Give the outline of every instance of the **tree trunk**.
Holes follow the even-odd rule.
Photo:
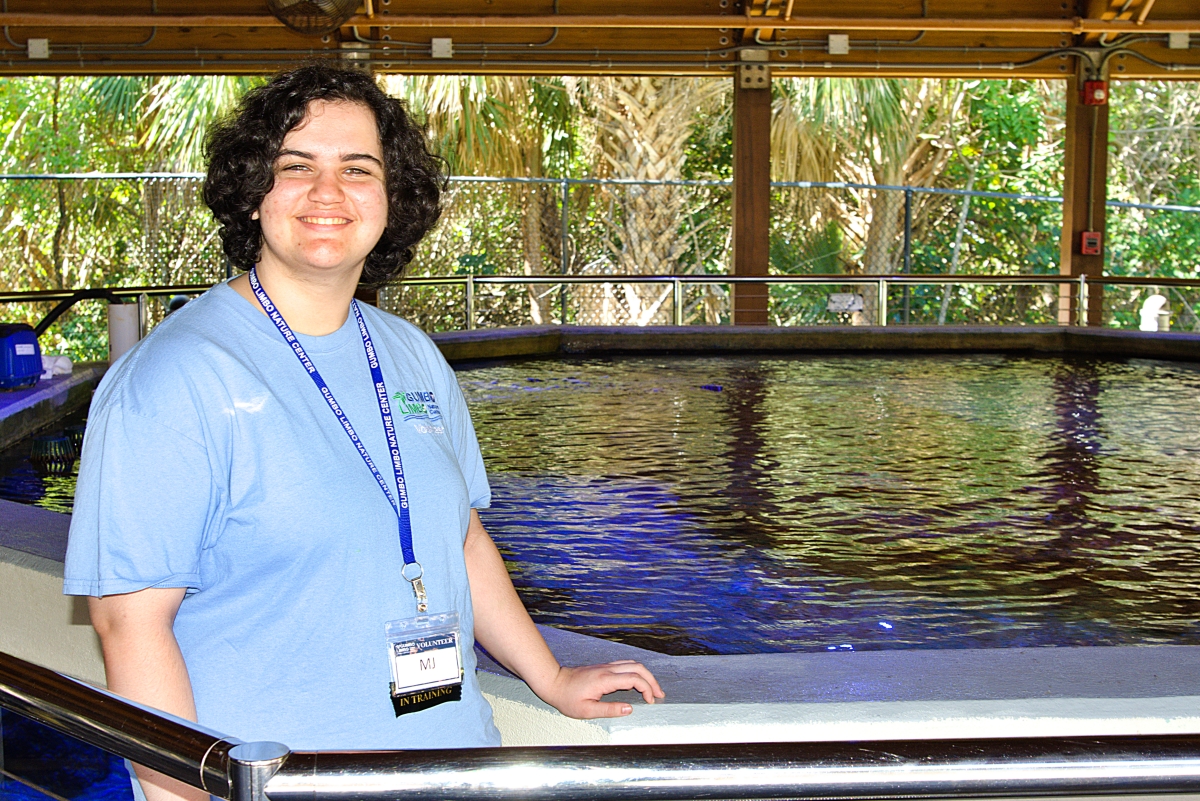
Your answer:
[[[948,274],[956,274],[960,259],[961,247],[969,211],[971,199],[970,193],[973,189],[976,173],[979,164],[978,160],[970,166],[966,190],[967,194],[963,194]],[[948,310],[954,285],[949,284],[944,287],[937,321],[937,325],[944,325]]]
[[[522,220],[523,260],[523,271],[526,276],[544,275],[544,266],[542,248],[542,186],[537,184],[525,184],[522,188],[524,214]],[[526,287],[530,318],[536,326],[550,321],[547,286],[534,284]]]
[[[689,78],[639,76],[595,79],[594,101],[597,109],[600,151],[614,178],[635,181],[679,180],[681,174],[693,116],[720,88],[718,83]],[[689,189],[672,184],[632,184],[610,188],[617,213],[613,215],[609,234],[611,265],[618,273],[636,275],[670,274],[687,270],[679,260],[686,247],[681,230]],[[671,288],[665,285],[627,283],[613,288],[590,287],[580,292],[583,317],[593,323],[644,325],[669,322]]]
[[[904,194],[897,190],[873,190],[867,220],[868,226],[863,259],[863,272],[868,275],[881,275],[894,272],[899,258],[903,251]],[[864,307],[863,312],[853,318],[855,324],[877,325],[879,299],[877,286],[873,284],[863,287]],[[888,169],[888,185],[894,180],[904,181],[902,174],[896,177],[894,169]]]
[[[65,193],[65,188],[62,180],[56,180],[55,184],[58,219],[52,241],[52,255],[51,259],[53,274],[49,279],[55,288],[61,289],[65,288],[64,277],[64,262],[63,245],[69,223]],[[61,82],[61,77],[55,77],[52,113],[52,128],[57,141],[59,130],[59,122],[58,117]]]

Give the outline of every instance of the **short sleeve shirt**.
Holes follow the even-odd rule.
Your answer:
[[[409,495],[416,558],[422,563],[431,612],[457,611],[463,627],[464,698],[396,718],[389,696],[385,622],[415,615],[414,593],[403,577],[396,513],[308,375],[267,316],[224,283],[173,314],[109,371],[98,390],[89,414],[66,563],[64,589],[69,594],[104,596],[154,587],[187,588],[174,628],[190,675],[200,723],[241,740],[274,740],[296,749],[396,749],[499,745],[499,736],[474,677],[473,621],[463,548],[471,508],[488,506],[491,494],[471,421],[453,372],[426,335],[398,318],[366,306],[361,309],[378,352],[395,417]],[[395,494],[388,447],[363,345],[353,314],[328,337],[298,336]]]

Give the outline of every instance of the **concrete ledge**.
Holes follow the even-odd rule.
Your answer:
[[[874,327],[823,326],[819,327],[744,327],[722,326],[650,327],[614,327],[542,326],[439,333],[432,336],[450,362],[561,355],[580,356],[650,353],[702,354],[733,353],[861,352],[1001,352],[1093,356],[1109,358],[1131,357],[1193,361],[1200,360],[1200,333],[1164,333],[1068,327],[934,326]]]
[[[64,596],[62,592],[63,570],[70,516],[31,506],[0,500],[0,650],[26,660],[101,686],[106,682],[98,638],[91,626],[86,599]]]
[[[58,563],[58,576],[62,577],[62,564],[65,558],[71,516],[37,507],[0,499],[0,548]],[[0,554],[0,561],[5,561],[5,557]]]
[[[558,326],[537,326],[532,327],[489,329],[469,331],[438,333],[431,335],[447,360],[452,362],[557,355],[561,350],[562,332]]]
[[[71,374],[43,381],[30,388],[8,392],[0,392],[0,450],[7,448],[24,438],[45,428],[90,402],[92,392],[109,366],[104,362],[76,364]]]
[[[480,682],[493,705],[505,745],[546,745],[597,742],[632,744],[657,743],[803,741],[1200,733],[1200,647],[1180,646],[927,650],[674,657],[547,627],[539,627],[561,663],[578,665],[632,658],[643,662],[655,673],[667,694],[666,703],[647,706],[632,692],[612,695],[635,705],[630,717],[589,722],[568,720],[536,698],[527,687],[483,655],[480,660]]]

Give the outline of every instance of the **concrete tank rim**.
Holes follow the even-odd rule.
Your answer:
[[[724,326],[565,326],[543,325],[441,332],[430,335],[450,363],[563,356],[570,357],[626,355],[773,354],[865,353],[878,354],[1000,353],[1093,357],[1111,359],[1134,358],[1200,362],[1200,332],[1153,332],[1058,326],[822,326],[818,327]]]

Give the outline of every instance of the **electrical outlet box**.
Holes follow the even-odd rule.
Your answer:
[[[1109,95],[1107,81],[1085,81],[1083,86],[1082,101],[1084,105],[1107,105]]]
[[[744,64],[738,66],[739,88],[744,89],[770,89],[770,67],[765,64]]]
[[[1102,234],[1099,232],[1092,232],[1088,231],[1081,234],[1081,244],[1080,251],[1082,255],[1097,256],[1102,254]]]
[[[27,40],[27,57],[30,59],[50,59],[50,53],[49,40],[45,38],[31,38]]]
[[[848,34],[829,34],[828,39],[828,55],[847,55],[850,51],[850,39]]]
[[[342,63],[346,66],[370,74],[372,69],[369,48],[368,44],[360,42],[343,42],[339,45]]]
[[[1183,32],[1170,32],[1168,35],[1168,48],[1174,50],[1186,50],[1190,48],[1190,33],[1185,31]]]
[[[448,59],[453,58],[453,42],[452,38],[431,38],[431,57],[437,59]]]

